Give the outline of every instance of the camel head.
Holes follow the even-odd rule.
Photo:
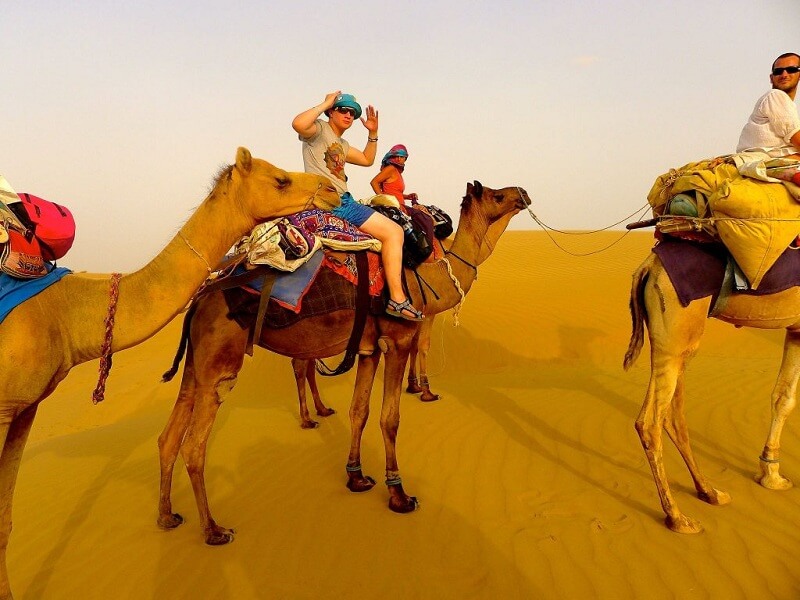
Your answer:
[[[467,184],[466,194],[462,200],[461,209],[462,217],[473,211],[479,211],[486,220],[488,225],[504,217],[510,218],[531,204],[530,198],[523,188],[516,186],[507,187],[495,190],[484,186],[478,181]]]
[[[243,204],[242,208],[257,221],[290,214],[314,207],[329,210],[339,205],[340,201],[339,193],[327,179],[321,176],[305,173],[285,171],[262,159],[253,158],[246,148],[240,147],[237,152],[235,164],[223,171],[219,179],[227,178],[238,191],[238,196]]]

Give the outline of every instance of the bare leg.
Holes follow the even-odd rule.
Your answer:
[[[772,418],[770,428],[766,442],[760,457],[759,470],[755,478],[762,486],[775,490],[785,490],[791,488],[793,484],[789,479],[780,474],[779,470],[780,448],[780,438],[787,418],[796,405],[796,395],[798,380],[800,376],[800,332],[794,331],[787,331],[785,339],[783,358],[778,377],[772,393]]]
[[[366,221],[359,228],[381,241],[382,245],[381,256],[386,282],[391,300],[400,303],[405,302],[407,298],[402,286],[402,250],[404,239],[403,229],[395,222],[381,214],[376,212]],[[416,315],[404,308],[403,314],[413,318]]]
[[[12,510],[13,496],[22,455],[37,409],[37,405],[32,405],[27,408],[10,423],[0,426],[0,439],[2,439],[2,455],[0,455],[0,492],[2,500],[0,511],[0,599],[8,599],[12,598],[6,563],[7,548],[12,528]]]
[[[361,463],[361,441],[363,433],[369,414],[369,402],[375,375],[381,354],[377,351],[370,355],[359,355],[355,386],[350,410],[351,432],[351,445],[346,468],[348,477],[347,486],[350,491],[361,492],[371,489],[375,484],[375,480],[371,477],[363,475]]]

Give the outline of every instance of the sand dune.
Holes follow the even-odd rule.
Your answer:
[[[711,480],[734,497],[731,505],[715,508],[697,500],[688,474],[674,448],[667,446],[666,464],[678,503],[706,527],[702,535],[682,536],[666,530],[651,475],[633,426],[650,373],[646,351],[631,373],[620,368],[631,326],[627,309],[630,275],[652,245],[650,233],[632,233],[606,252],[581,258],[564,254],[543,233],[510,231],[484,266],[461,311],[461,327],[453,328],[450,313],[435,326],[431,364],[432,386],[444,399],[428,405],[404,394],[398,448],[405,490],[420,497],[421,510],[407,516],[390,513],[383,484],[365,494],[353,495],[344,487],[349,434],[348,410],[353,374],[321,381],[325,401],[339,411],[316,430],[300,430],[289,360],[260,351],[245,363],[238,385],[223,404],[210,444],[206,478],[216,519],[238,532],[233,545],[215,548],[204,545],[186,472],[177,470],[173,507],[187,519],[182,527],[166,533],[155,525],[159,474],[156,441],[174,401],[178,384],[158,381],[171,362],[181,327],[177,320],[145,344],[115,356],[104,404],[91,405],[98,362],[77,367],[40,410],[20,469],[8,563],[13,590],[22,599],[263,598],[559,599],[596,598],[800,598],[800,573],[798,569],[800,490],[768,491],[751,480],[769,423],[769,396],[781,357],[782,333],[744,330],[709,321],[702,347],[687,373],[687,415],[697,458]],[[364,472],[383,480],[383,448],[377,421],[377,393],[364,440]],[[782,435],[784,473],[800,481],[800,446],[796,414]],[[620,232],[557,237],[573,253],[607,246]]]

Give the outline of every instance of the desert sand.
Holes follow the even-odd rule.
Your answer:
[[[172,360],[180,332],[180,317],[146,343],[115,356],[104,402],[95,407],[90,400],[97,378],[98,361],[79,366],[42,405],[24,455],[17,487],[8,562],[12,589],[20,599],[379,599],[535,599],[800,598],[800,572],[798,568],[800,488],[777,493],[760,487],[751,479],[768,429],[770,394],[783,349],[781,331],[740,330],[709,320],[703,342],[687,373],[687,417],[697,459],[716,486],[732,494],[733,503],[719,508],[700,502],[674,446],[666,445],[666,467],[681,510],[702,522],[706,531],[691,537],[670,532],[664,525],[654,483],[633,425],[643,399],[649,373],[648,348],[629,373],[621,367],[631,327],[627,306],[631,274],[653,245],[651,232],[633,232],[604,252],[578,258],[558,249],[543,232],[508,231],[483,267],[454,328],[451,312],[436,322],[430,364],[432,388],[444,397],[430,405],[404,393],[398,451],[405,490],[420,499],[420,510],[407,516],[390,513],[383,478],[383,448],[378,425],[379,393],[373,393],[373,412],[364,437],[364,470],[380,483],[368,493],[352,494],[344,487],[349,435],[348,409],[354,373],[320,382],[325,402],[338,411],[315,430],[300,430],[292,372],[288,359],[257,349],[222,407],[210,442],[207,473],[210,501],[218,522],[237,531],[234,543],[219,548],[204,545],[189,481],[181,464],[176,473],[173,502],[187,523],[172,532],[157,528],[158,461],[156,443],[176,395],[179,381],[158,382]],[[794,414],[782,435],[783,473],[800,483],[799,415]],[[580,236],[557,235],[558,242],[575,254],[601,248],[621,237],[622,231]]]

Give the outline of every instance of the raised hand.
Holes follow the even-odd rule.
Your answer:
[[[378,111],[374,109],[373,105],[368,105],[365,110],[366,119],[363,117],[359,118],[362,123],[368,130],[371,136],[373,137],[377,134],[379,121],[378,116]]]

